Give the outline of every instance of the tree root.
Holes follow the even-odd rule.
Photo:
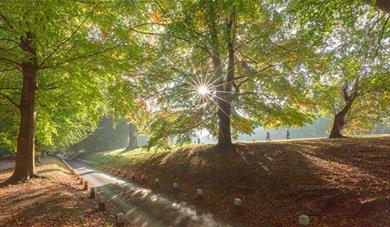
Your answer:
[[[25,175],[23,176],[19,174],[14,174],[9,178],[3,182],[0,182],[0,187],[4,187],[9,185],[13,185],[17,184],[24,183],[29,180],[33,178],[42,178],[40,179],[46,178],[46,177],[42,175],[38,175],[36,173],[31,176]]]

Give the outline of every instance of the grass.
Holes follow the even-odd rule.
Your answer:
[[[141,147],[130,151],[127,151],[123,149],[119,149],[99,152],[88,152],[82,153],[78,155],[73,155],[73,157],[78,157],[78,158],[87,160],[93,163],[94,166],[99,168],[108,165],[114,167],[139,166],[146,164],[150,159],[156,156],[171,154],[174,154],[183,150],[199,148],[203,149],[212,145],[186,145],[184,146],[176,147],[164,149],[162,148],[153,148],[149,149]]]
[[[103,213],[97,211],[97,206],[96,202],[88,198],[88,192],[82,190],[82,186],[77,184],[77,181],[70,174],[62,162],[55,158],[50,157],[44,159],[42,164],[37,167],[41,178],[35,178],[23,183],[7,186],[0,189],[0,199],[1,203],[0,210],[0,226],[113,226],[114,222],[113,217],[109,212],[115,212],[115,208],[111,205],[107,205],[108,212]],[[6,171],[0,171],[0,181],[7,179],[12,173],[11,169]]]
[[[158,177],[162,183],[158,191],[189,203],[224,219],[246,226],[287,226],[296,223],[299,215],[304,213],[311,217],[311,223],[317,226],[390,226],[390,204],[390,137],[376,137],[374,138],[355,138],[278,141],[255,143],[237,143],[233,149],[222,152],[216,152],[211,145],[186,146],[172,151],[160,150],[149,152],[143,149],[123,152],[119,150],[95,153],[83,154],[81,158],[96,162],[99,167],[107,166],[116,167],[136,174],[135,182],[146,187],[152,187],[153,179]],[[243,206],[239,213],[233,207],[232,202],[237,196],[243,200]],[[201,202],[195,197],[196,188],[202,188],[205,194],[204,198]],[[173,181],[180,184],[180,193],[175,192],[172,188]],[[146,176],[146,181],[141,180],[141,175]]]

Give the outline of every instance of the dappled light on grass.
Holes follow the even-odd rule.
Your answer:
[[[374,219],[380,223],[386,223],[386,218],[390,213],[389,208],[382,205],[387,203],[389,195],[386,190],[390,185],[389,181],[390,169],[384,167],[388,166],[390,143],[389,138],[353,138],[338,140],[329,139],[288,141],[265,143],[240,143],[234,146],[236,150],[215,152],[212,146],[190,146],[170,152],[166,151],[162,152],[135,154],[133,158],[129,152],[122,156],[115,156],[105,165],[117,165],[116,159],[124,158],[131,160],[127,166],[121,166],[121,170],[127,170],[140,176],[145,174],[148,179],[160,178],[161,186],[156,190],[174,197],[179,201],[185,201],[189,204],[193,204],[199,209],[203,209],[220,217],[230,219],[249,226],[274,225],[282,226],[291,223],[296,223],[298,216],[303,212],[310,215],[312,224],[318,224],[320,220],[325,225],[335,226],[341,221],[347,223],[351,226],[365,224],[369,227]],[[232,206],[233,198],[243,198],[242,213],[236,213]],[[205,196],[201,202],[196,197],[197,188],[202,188]],[[178,182],[180,186],[180,193],[175,192],[172,188],[172,182]],[[149,187],[151,182],[143,182],[137,177],[135,183]],[[377,212],[362,212],[368,209],[373,209]],[[148,201],[155,203],[155,196]],[[97,158],[94,154],[91,158]]]

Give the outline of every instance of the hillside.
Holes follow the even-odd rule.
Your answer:
[[[238,143],[233,150],[215,151],[211,145],[191,146],[172,151],[148,152],[142,149],[131,152],[113,151],[84,154],[79,158],[91,161],[98,167],[114,167],[135,175],[134,181],[146,187],[152,187],[154,178],[159,177],[161,184],[156,190],[215,214],[228,220],[248,226],[256,226],[268,224],[275,226],[296,224],[299,214],[309,214],[312,223],[318,226],[383,226],[390,225],[390,145],[390,137],[379,138],[360,138],[305,140],[259,143]],[[238,210],[233,208],[233,200],[236,196],[243,200],[242,208]],[[196,198],[196,188],[204,189],[204,199],[200,200]],[[174,182],[179,183],[179,192],[175,192],[171,187]],[[141,180],[142,174],[146,177],[145,181]]]

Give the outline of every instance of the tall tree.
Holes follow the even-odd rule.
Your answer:
[[[298,32],[301,28],[292,21],[284,4],[271,1],[237,1],[156,1],[152,8],[155,16],[150,23],[154,24],[133,31],[153,38],[159,54],[157,63],[146,68],[150,75],[159,75],[159,80],[154,83],[155,90],[149,99],[152,115],[149,122],[153,127],[151,143],[157,142],[159,138],[175,135],[191,135],[190,130],[206,128],[217,137],[219,148],[231,146],[233,137],[240,133],[251,133],[257,125],[279,126],[284,125],[300,125],[312,117],[307,108],[310,104],[306,97],[307,81],[301,67],[304,59],[311,54],[309,40]]]
[[[123,51],[127,52],[132,50],[131,40],[125,35],[122,28],[117,26],[118,13],[131,13],[132,4],[125,2],[117,2],[113,3],[94,1],[83,2],[75,1],[48,1],[4,1],[0,3],[0,64],[2,68],[1,83],[12,85],[15,89],[2,92],[2,97],[19,110],[19,130],[16,148],[16,164],[14,174],[6,183],[10,183],[25,180],[33,177],[35,173],[34,158],[34,141],[36,128],[40,127],[44,131],[49,128],[53,130],[49,134],[55,136],[65,136],[69,131],[63,129],[73,120],[80,120],[91,123],[110,111],[109,104],[114,108],[126,109],[131,104],[131,100],[125,105],[115,105],[121,101],[129,97],[125,93],[121,99],[118,91],[114,87],[120,85],[123,78],[116,73],[123,71],[130,59],[124,59]],[[48,139],[42,131],[42,141]],[[83,111],[91,111],[88,116]],[[126,42],[121,38],[126,36]],[[76,125],[75,129],[82,129]]]
[[[331,129],[330,138],[336,138],[343,137],[342,131],[347,125],[351,131],[353,125],[359,125],[363,122],[367,123],[366,128],[371,126],[373,122],[378,121],[386,111],[386,92],[388,92],[389,82],[388,77],[389,65],[388,44],[387,40],[389,36],[389,15],[377,9],[366,4],[369,1],[351,1],[347,2],[343,0],[337,1],[302,1],[298,0],[293,2],[298,21],[307,25],[307,30],[317,42],[321,44],[316,51],[320,59],[309,61],[311,70],[317,74],[314,92],[321,99],[317,101],[324,114],[329,114],[334,116]],[[365,110],[358,109],[364,102],[366,106]],[[364,118],[360,113],[368,114]],[[371,98],[375,94],[378,98]],[[378,0],[377,4],[382,4]]]
[[[126,150],[133,150],[133,149],[137,148],[138,144],[137,143],[137,129],[135,125],[134,124],[130,124],[128,125],[129,131],[129,142],[127,147]]]

